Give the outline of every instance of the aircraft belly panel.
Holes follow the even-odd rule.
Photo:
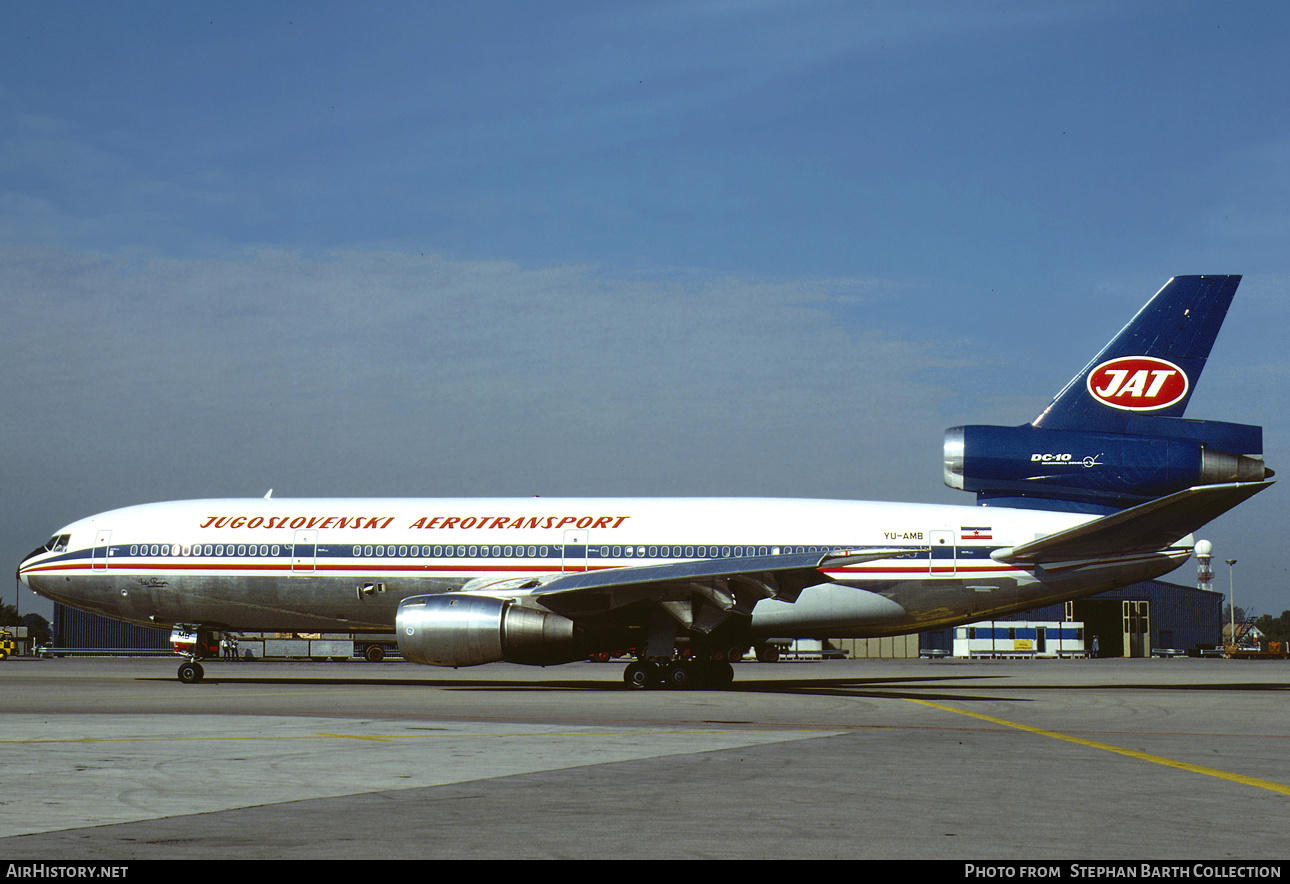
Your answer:
[[[95,613],[145,625],[166,626],[176,623],[199,623],[246,631],[348,631],[354,629],[393,630],[398,603],[407,596],[440,593],[460,588],[461,579],[386,580],[379,584],[353,577],[291,577],[204,575],[110,575],[79,576],[67,582],[60,577],[37,578],[35,589],[70,606]]]
[[[795,602],[790,603],[773,599],[760,600],[753,609],[751,634],[760,637],[803,633],[843,636],[852,635],[863,628],[888,629],[896,627],[908,618],[908,613],[896,602],[876,592],[836,583],[812,586],[803,590]]]

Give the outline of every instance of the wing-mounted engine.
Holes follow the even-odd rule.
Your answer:
[[[586,658],[586,649],[580,645],[573,621],[552,612],[521,606],[513,600],[459,592],[410,597],[399,605],[396,621],[399,646],[404,659],[423,664],[457,667],[503,661],[535,665],[552,665]]]
[[[1040,428],[1028,424],[1018,427],[967,426],[946,430],[944,452],[945,484],[976,493],[981,504],[1096,512],[1123,508],[1200,485],[1261,481],[1273,475],[1262,461],[1262,428],[1255,426],[1151,416],[1133,416],[1125,433]]]
[[[399,645],[405,659],[424,664],[458,667],[502,661],[535,665],[552,665],[586,658],[590,652],[630,647],[638,641],[648,656],[671,657],[678,635],[714,644],[730,634],[745,632],[755,604],[763,598],[794,602],[805,588],[833,581],[819,568],[845,566],[908,554],[908,548],[866,548],[807,553],[710,559],[562,574],[555,577],[469,582],[466,591],[409,597],[400,603],[396,617]]]

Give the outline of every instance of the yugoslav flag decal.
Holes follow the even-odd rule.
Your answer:
[[[1179,366],[1160,358],[1144,356],[1123,356],[1100,364],[1089,373],[1087,383],[1088,391],[1096,400],[1114,408],[1132,411],[1152,411],[1168,407],[1182,400],[1189,390],[1189,378]]]

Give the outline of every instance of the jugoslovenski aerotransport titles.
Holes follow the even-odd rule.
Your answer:
[[[913,633],[1015,612],[1161,576],[1190,558],[1193,532],[1272,483],[1263,462],[1261,427],[1182,418],[1241,277],[1185,276],[1172,278],[1031,423],[1013,427],[962,426],[944,435],[945,483],[976,494],[977,506],[785,499],[272,499],[198,500],[131,506],[66,525],[20,563],[19,578],[34,591],[70,606],[142,624],[171,627],[183,682],[202,680],[201,660],[227,631],[394,632],[406,660],[453,668],[499,661],[548,665],[625,652],[634,658],[623,673],[629,688],[724,686],[734,677],[731,661],[768,639],[870,637]]]

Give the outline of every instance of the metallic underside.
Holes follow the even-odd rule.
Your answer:
[[[300,632],[392,632],[399,603],[407,597],[454,592],[469,582],[467,577],[364,579],[360,576],[184,576],[111,572],[89,575],[30,574],[31,589],[72,607],[149,626],[196,624],[226,630]],[[750,622],[750,637],[863,638],[923,631],[1012,613],[1161,576],[1186,561],[1190,550],[1183,549],[1107,561],[1017,571],[1017,576],[978,578],[966,575],[903,579],[857,579],[848,575],[804,589],[794,602],[766,599],[757,604]],[[608,641],[618,641],[624,627],[643,626],[647,618],[639,606],[630,606],[597,624],[588,624],[591,643],[602,629]],[[517,599],[518,604],[541,608],[539,596]]]

